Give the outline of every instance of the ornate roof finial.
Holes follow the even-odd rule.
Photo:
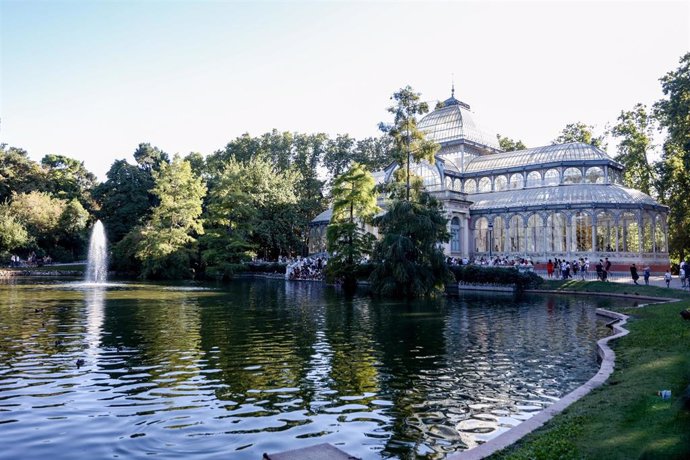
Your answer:
[[[451,97],[454,98],[454,94],[455,90],[454,85],[454,73],[452,73],[452,84]]]

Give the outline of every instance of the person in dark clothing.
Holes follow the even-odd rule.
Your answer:
[[[597,275],[597,279],[604,281],[604,276],[603,265],[601,259],[600,260],[595,266],[595,268]]]
[[[636,265],[633,263],[630,267],[630,273],[635,285],[639,285],[638,284],[637,280],[639,279],[639,275],[638,274]]]
[[[605,258],[604,269],[604,281],[608,281],[608,278],[610,273],[611,265],[612,265],[608,258]]]

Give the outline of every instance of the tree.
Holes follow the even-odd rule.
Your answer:
[[[163,164],[169,164],[169,155],[157,147],[149,145],[151,143],[140,143],[134,154],[135,159],[140,168],[150,173],[159,170]]]
[[[370,137],[358,141],[346,134],[344,135],[339,135],[334,139],[329,139],[327,143],[323,157],[323,165],[331,178],[330,180],[331,184],[335,179],[346,171],[354,162],[358,163],[371,171],[382,169],[393,161],[390,150],[391,149],[392,140],[390,136],[384,135],[380,137]]]
[[[177,155],[171,163],[161,162],[158,171],[154,170],[153,175],[155,183],[153,192],[161,202],[153,211],[150,219],[141,231],[141,238],[136,253],[136,258],[142,262],[142,277],[147,278],[177,278],[190,276],[190,267],[197,235],[203,234],[204,230],[200,217],[202,210],[202,202],[206,192],[206,188],[201,179],[193,175],[189,162],[183,160]]]
[[[654,176],[653,169],[648,160],[648,153],[652,147],[652,141],[653,121],[647,113],[646,107],[642,104],[638,104],[630,111],[622,111],[618,118],[618,123],[610,130],[613,136],[621,139],[618,146],[618,154],[614,159],[625,166],[623,181],[626,186],[639,190],[649,195],[654,194]]]
[[[46,174],[48,187],[51,194],[57,198],[71,200],[76,198],[83,204],[91,204],[91,199],[90,193],[97,182],[97,177],[85,168],[83,163],[71,158],[61,155],[56,155],[52,154],[44,156],[41,162]]]
[[[576,142],[580,142],[592,145],[598,148],[604,148],[604,136],[595,137],[593,133],[593,126],[587,125],[581,122],[577,122],[575,123],[567,124],[558,137],[552,141],[552,145]]]
[[[690,245],[690,201],[687,196],[690,186],[690,52],[680,58],[680,66],[660,79],[665,97],[654,104],[654,115],[661,127],[666,129],[667,136],[663,145],[662,159],[659,166],[659,199],[669,207],[669,250],[671,254],[683,260]]]
[[[500,148],[506,152],[510,151],[523,150],[527,148],[525,144],[521,140],[517,140],[517,141],[507,137],[503,137],[499,134],[496,135],[498,139]]]
[[[25,246],[29,243],[30,239],[29,235],[26,229],[13,213],[9,205],[5,203],[0,205],[0,253],[14,251]]]
[[[420,94],[415,92],[409,85],[393,94],[392,99],[397,103],[386,110],[394,116],[393,124],[379,123],[379,129],[390,136],[393,141],[391,152],[393,158],[401,166],[396,173],[396,181],[406,183],[406,198],[409,202],[411,185],[410,178],[410,163],[413,159],[415,162],[426,161],[431,164],[435,164],[435,154],[439,148],[438,144],[426,139],[423,132],[418,129],[416,116],[425,114],[429,111],[428,104],[420,101]]]
[[[356,282],[356,271],[363,258],[370,254],[374,239],[373,235],[365,231],[359,224],[369,222],[379,210],[376,201],[375,182],[373,176],[361,164],[355,163],[346,173],[338,177],[334,183],[332,192],[333,198],[333,212],[327,231],[327,248],[331,255],[327,267],[328,273],[331,278],[342,278],[346,287],[353,287]]]
[[[284,246],[292,244],[295,240],[290,241],[290,235],[295,233],[294,224],[298,199],[296,193],[296,187],[301,175],[295,170],[279,171],[268,158],[257,156],[246,162],[230,158],[226,163],[223,170],[214,180],[214,186],[209,193],[206,218],[208,224],[204,238],[202,256],[211,273],[226,277],[231,276],[237,264],[250,259],[263,249],[270,248],[271,256],[290,249]]]
[[[13,193],[21,194],[36,191],[43,192],[48,191],[48,186],[44,169],[37,163],[29,158],[28,154],[25,150],[14,147],[8,147],[7,144],[0,144],[0,202],[4,202],[10,199]]]
[[[386,214],[374,220],[382,237],[376,245],[373,255],[374,269],[370,278],[372,292],[382,296],[411,298],[431,295],[441,290],[446,282],[453,278],[446,265],[443,251],[438,247],[439,243],[448,241],[449,237],[446,227],[447,219],[443,216],[441,205],[438,201],[426,192],[421,192],[415,201],[399,200],[394,201]]]
[[[116,160],[112,165],[107,174],[107,180],[96,187],[93,193],[94,197],[100,204],[100,209],[96,214],[104,222],[110,242],[114,244],[118,242],[136,226],[141,225],[150,215],[151,209],[157,200],[151,192],[154,184],[152,174],[139,167],[128,164],[126,160]]]

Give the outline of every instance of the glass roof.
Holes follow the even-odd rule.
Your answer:
[[[500,149],[496,135],[483,132],[475,123],[474,116],[470,111],[468,105],[452,98],[443,103],[444,107],[435,110],[423,118],[419,121],[418,128],[426,133],[428,139],[441,143],[459,140],[467,140],[479,144],[491,147],[495,149]],[[449,103],[452,100],[458,103]]]
[[[614,206],[622,208],[657,207],[661,206],[653,198],[639,191],[618,185],[602,184],[576,184],[572,185],[565,185],[473,194],[467,197],[474,203],[469,207],[471,211],[493,210],[505,208],[550,207],[565,207],[569,205],[575,207],[582,207],[582,205],[592,208],[599,206],[610,207]]]
[[[464,172],[469,173],[538,165],[557,162],[603,160],[613,162],[611,158],[603,151],[591,145],[582,143],[567,143],[507,152],[485,155],[475,158],[467,164]]]

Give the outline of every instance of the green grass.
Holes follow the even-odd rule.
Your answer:
[[[678,313],[690,305],[690,296],[680,291],[650,286],[633,286],[615,283],[569,281],[565,282],[550,281],[543,287],[548,289],[629,294],[633,295],[675,297],[683,301],[620,310],[631,316],[626,326],[630,334],[610,344],[616,353],[616,370],[605,384],[574,404],[543,427],[509,448],[491,457],[497,459],[638,459],[690,459],[690,412],[684,406],[685,402],[681,396],[690,383],[690,322],[682,319]],[[662,400],[656,392],[663,389],[670,389],[673,395],[670,400]]]

